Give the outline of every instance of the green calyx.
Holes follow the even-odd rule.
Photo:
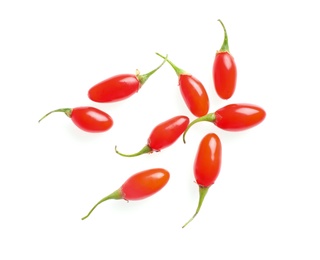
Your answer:
[[[154,151],[149,147],[151,146],[147,145],[143,147],[139,152],[131,154],[124,154],[120,152],[117,150],[117,146],[115,146],[115,149],[116,153],[122,156],[127,157],[134,157],[144,154],[148,153],[152,153]]]
[[[119,189],[115,191],[102,199],[97,203],[94,206],[89,212],[87,215],[82,218],[82,220],[83,220],[90,216],[90,215],[94,210],[97,206],[105,201],[112,199],[119,200],[119,199],[123,199],[123,195],[121,189]]]
[[[70,108],[60,108],[62,109],[58,109],[51,111],[45,115],[38,121],[39,123],[45,118],[49,115],[55,112],[61,112],[65,113],[68,117],[71,117],[72,111],[72,109]]]
[[[187,226],[196,216],[199,212],[200,210],[205,197],[209,189],[209,187],[205,187],[199,186],[199,200],[198,205],[196,211],[189,221],[185,223],[182,227],[183,228]]]
[[[230,52],[229,50],[228,37],[226,29],[223,23],[219,18],[218,20],[222,26],[224,31],[224,40],[222,45],[219,51],[220,52]]]
[[[178,67],[169,60],[167,58],[166,60],[171,66],[175,71],[178,77],[182,74],[188,74],[187,72],[182,69]],[[155,54],[159,56],[164,59],[166,58],[162,55],[158,53]]]
[[[166,62],[168,54],[165,58],[164,56],[164,60],[158,67],[151,71],[145,74],[140,74],[139,70],[136,70],[136,76],[138,80],[140,83],[140,87],[147,81],[149,77],[162,67],[165,62]]]
[[[208,114],[201,117],[197,118],[190,123],[187,127],[183,134],[183,142],[186,143],[185,137],[189,129],[195,124],[202,121],[212,122],[213,123],[215,121],[216,117],[215,118],[215,113],[208,113]]]

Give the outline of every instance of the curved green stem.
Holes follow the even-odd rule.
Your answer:
[[[187,74],[187,72],[182,69],[178,67],[170,61],[171,60],[166,59],[167,61],[172,67],[175,71],[178,77],[182,74]],[[155,54],[163,58],[164,59],[166,58],[162,55],[158,53]]]
[[[137,69],[136,76],[138,79],[140,83],[140,87],[147,81],[149,77],[162,67],[165,62],[167,61],[167,58],[168,54],[165,58],[164,56],[164,60],[158,67],[151,71],[145,74],[140,75],[138,70]]]
[[[144,154],[153,152],[153,150],[149,147],[151,146],[147,145],[143,147],[139,152],[132,154],[125,154],[121,153],[117,150],[117,146],[115,146],[115,149],[116,153],[122,156],[127,157],[133,157],[138,156]]]
[[[199,186],[199,199],[198,206],[195,213],[194,214],[189,221],[182,226],[182,228],[183,228],[189,224],[196,216],[199,212],[200,210],[205,197],[209,189],[209,187],[205,187]]]
[[[229,52],[228,37],[226,29],[223,23],[219,18],[218,20],[222,26],[224,31],[224,40],[222,45],[219,51],[220,52]]]
[[[119,189],[115,191],[102,199],[97,203],[94,206],[85,217],[82,218],[82,220],[83,220],[90,216],[90,215],[97,206],[103,202],[107,200],[113,199],[117,200],[118,199],[123,199],[123,197],[121,189]]]
[[[68,117],[71,117],[72,109],[70,108],[60,108],[62,109],[58,109],[51,111],[42,117],[38,122],[42,121],[43,119],[52,113],[57,112],[61,112],[65,113]]]
[[[215,115],[215,113],[208,113],[208,114],[201,117],[197,118],[190,123],[186,129],[183,134],[183,142],[186,143],[186,142],[185,138],[186,134],[191,127],[193,125],[199,122],[203,121],[214,122],[216,118]]]

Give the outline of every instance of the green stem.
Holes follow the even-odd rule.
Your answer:
[[[153,152],[153,150],[149,147],[151,146],[147,145],[143,147],[139,152],[132,154],[125,154],[121,153],[117,150],[117,146],[115,146],[115,149],[116,153],[122,156],[127,157],[133,157],[138,156],[144,154]]]
[[[219,18],[218,20],[222,26],[224,31],[224,40],[222,45],[219,51],[220,52],[229,52],[228,37],[226,29],[223,23]]]
[[[115,191],[102,199],[97,203],[94,206],[85,217],[82,218],[82,220],[83,220],[90,216],[90,215],[97,206],[103,202],[107,200],[113,199],[117,200],[119,199],[123,199],[123,197],[121,189],[119,189]]]
[[[197,208],[195,213],[189,221],[182,226],[182,228],[183,228],[189,224],[196,216],[199,212],[200,210],[205,197],[209,189],[209,187],[205,187],[199,186],[199,200]]]
[[[191,127],[193,125],[199,122],[204,121],[210,122],[214,122],[216,118],[215,115],[215,113],[208,113],[208,114],[201,117],[197,118],[190,123],[186,129],[183,134],[183,142],[186,143],[186,142],[185,138],[186,134]]]
[[[149,77],[153,74],[159,69],[160,69],[167,60],[167,59],[168,54],[165,58],[164,56],[164,60],[158,67],[151,71],[145,74],[140,75],[138,69],[136,75],[136,76],[138,79],[140,83],[140,87],[147,81]]]
[[[187,72],[182,69],[178,67],[170,61],[171,60],[166,59],[167,61],[172,67],[175,71],[178,77],[182,74],[187,74]],[[164,59],[166,58],[162,55],[158,53],[155,54],[163,58]]]
[[[51,111],[42,117],[38,122],[40,123],[40,121],[41,121],[46,117],[52,113],[57,112],[61,112],[65,113],[68,117],[71,117],[72,109],[70,108],[60,108],[62,109],[58,109]]]

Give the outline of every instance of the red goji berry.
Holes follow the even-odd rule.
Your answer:
[[[209,100],[207,92],[203,84],[197,78],[178,67],[169,60],[167,58],[167,61],[172,67],[175,71],[179,79],[179,83],[180,91],[185,103],[189,110],[194,116],[199,117],[204,115],[208,113],[209,107]],[[165,58],[162,54],[156,53],[159,57]]]
[[[189,118],[183,115],[179,115],[169,119],[157,125],[151,132],[149,136],[147,144],[139,152],[132,154],[124,154],[119,152],[115,146],[115,151],[120,155],[127,157],[134,157],[143,154],[147,153],[158,152],[167,147],[171,145],[180,137],[187,127],[189,123]]]
[[[195,213],[192,217],[187,223],[183,225],[183,228],[193,220],[199,212],[205,197],[209,189],[215,182],[219,174],[221,166],[222,148],[221,142],[219,136],[213,133],[211,133],[204,136],[201,141],[198,148],[194,163],[194,172],[195,180],[199,188],[199,199],[198,206]]]
[[[195,124],[202,121],[212,122],[214,124],[219,128],[228,131],[239,131],[246,130],[255,126],[261,123],[266,117],[266,113],[264,109],[258,106],[251,104],[241,103],[236,104],[230,104],[223,107],[217,110],[213,113],[209,113],[202,117],[197,118],[189,124],[186,130],[183,135],[183,140],[185,143],[185,137],[188,130]]]
[[[222,45],[219,51],[217,51],[214,61],[213,68],[213,76],[214,86],[217,93],[219,97],[223,99],[227,99],[231,98],[234,93],[236,88],[237,74],[237,69],[236,64],[233,57],[230,53],[229,49],[227,32],[224,25],[221,20],[218,20],[221,24],[224,30],[224,40]]]
[[[81,107],[71,108],[62,108],[54,110],[48,113],[41,118],[39,122],[52,113],[57,112],[62,112],[66,114],[73,122],[77,127],[84,131],[89,132],[95,133],[102,132],[109,130],[113,125],[113,121],[112,117],[108,114],[94,107],[86,106]]]
[[[98,83],[89,89],[88,94],[89,99],[95,102],[103,103],[120,101],[128,98],[134,94],[139,91],[142,86],[149,78],[153,74],[165,63],[165,59],[158,67],[151,71],[145,74],[141,74],[137,69],[135,76],[134,74],[121,74],[113,76]]]
[[[102,199],[97,203],[95,205],[89,212],[86,216],[82,218],[82,220],[86,219],[93,211],[97,206],[103,202],[108,200],[113,199],[117,200],[122,199],[129,201],[137,200],[141,200],[146,198],[156,193],[162,189],[167,183],[169,181],[170,175],[168,171],[162,168],[154,168],[139,172],[133,175],[126,180],[121,186],[121,187]]]

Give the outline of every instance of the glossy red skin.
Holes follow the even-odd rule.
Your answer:
[[[148,141],[148,146],[154,151],[159,151],[173,144],[182,134],[186,129],[189,123],[189,118],[186,116],[180,115],[172,118],[161,123],[154,128],[149,136]]]
[[[109,130],[113,125],[113,120],[110,115],[109,115],[103,111],[93,107],[76,107],[78,108],[73,108],[70,117],[76,126],[83,130],[87,132],[95,133],[102,132]]]
[[[213,68],[213,77],[215,89],[219,97],[223,99],[227,99],[231,98],[235,91],[237,78],[237,69],[233,56],[228,52],[217,52],[215,58]]]
[[[218,176],[221,168],[221,164],[222,148],[220,138],[214,133],[210,133],[205,135],[201,141],[198,148],[194,163],[194,174],[196,182],[200,187],[208,188],[214,183]]]
[[[201,82],[197,79],[191,75],[187,74],[181,74],[179,77],[179,83],[180,91],[185,102],[190,111],[194,116],[199,117],[204,115],[208,113],[209,107],[209,100],[208,95],[205,88]]]
[[[164,169],[160,168],[155,168],[153,169],[149,169],[135,174],[130,177],[121,187],[122,198],[129,201],[132,200],[140,200],[148,197],[154,194],[163,188],[167,183],[169,181],[170,175],[168,171]]]
[[[264,109],[258,106],[250,104],[231,104],[217,110],[214,114],[215,114],[215,119],[213,123],[218,127],[224,130],[231,131],[240,131],[248,129],[253,127],[261,123],[266,117],[266,113]]]
[[[122,100],[130,97],[140,89],[141,84],[136,75],[130,74],[121,74],[109,78],[95,85],[89,89],[88,94],[89,99],[95,102],[105,103],[108,102],[114,102]]]

